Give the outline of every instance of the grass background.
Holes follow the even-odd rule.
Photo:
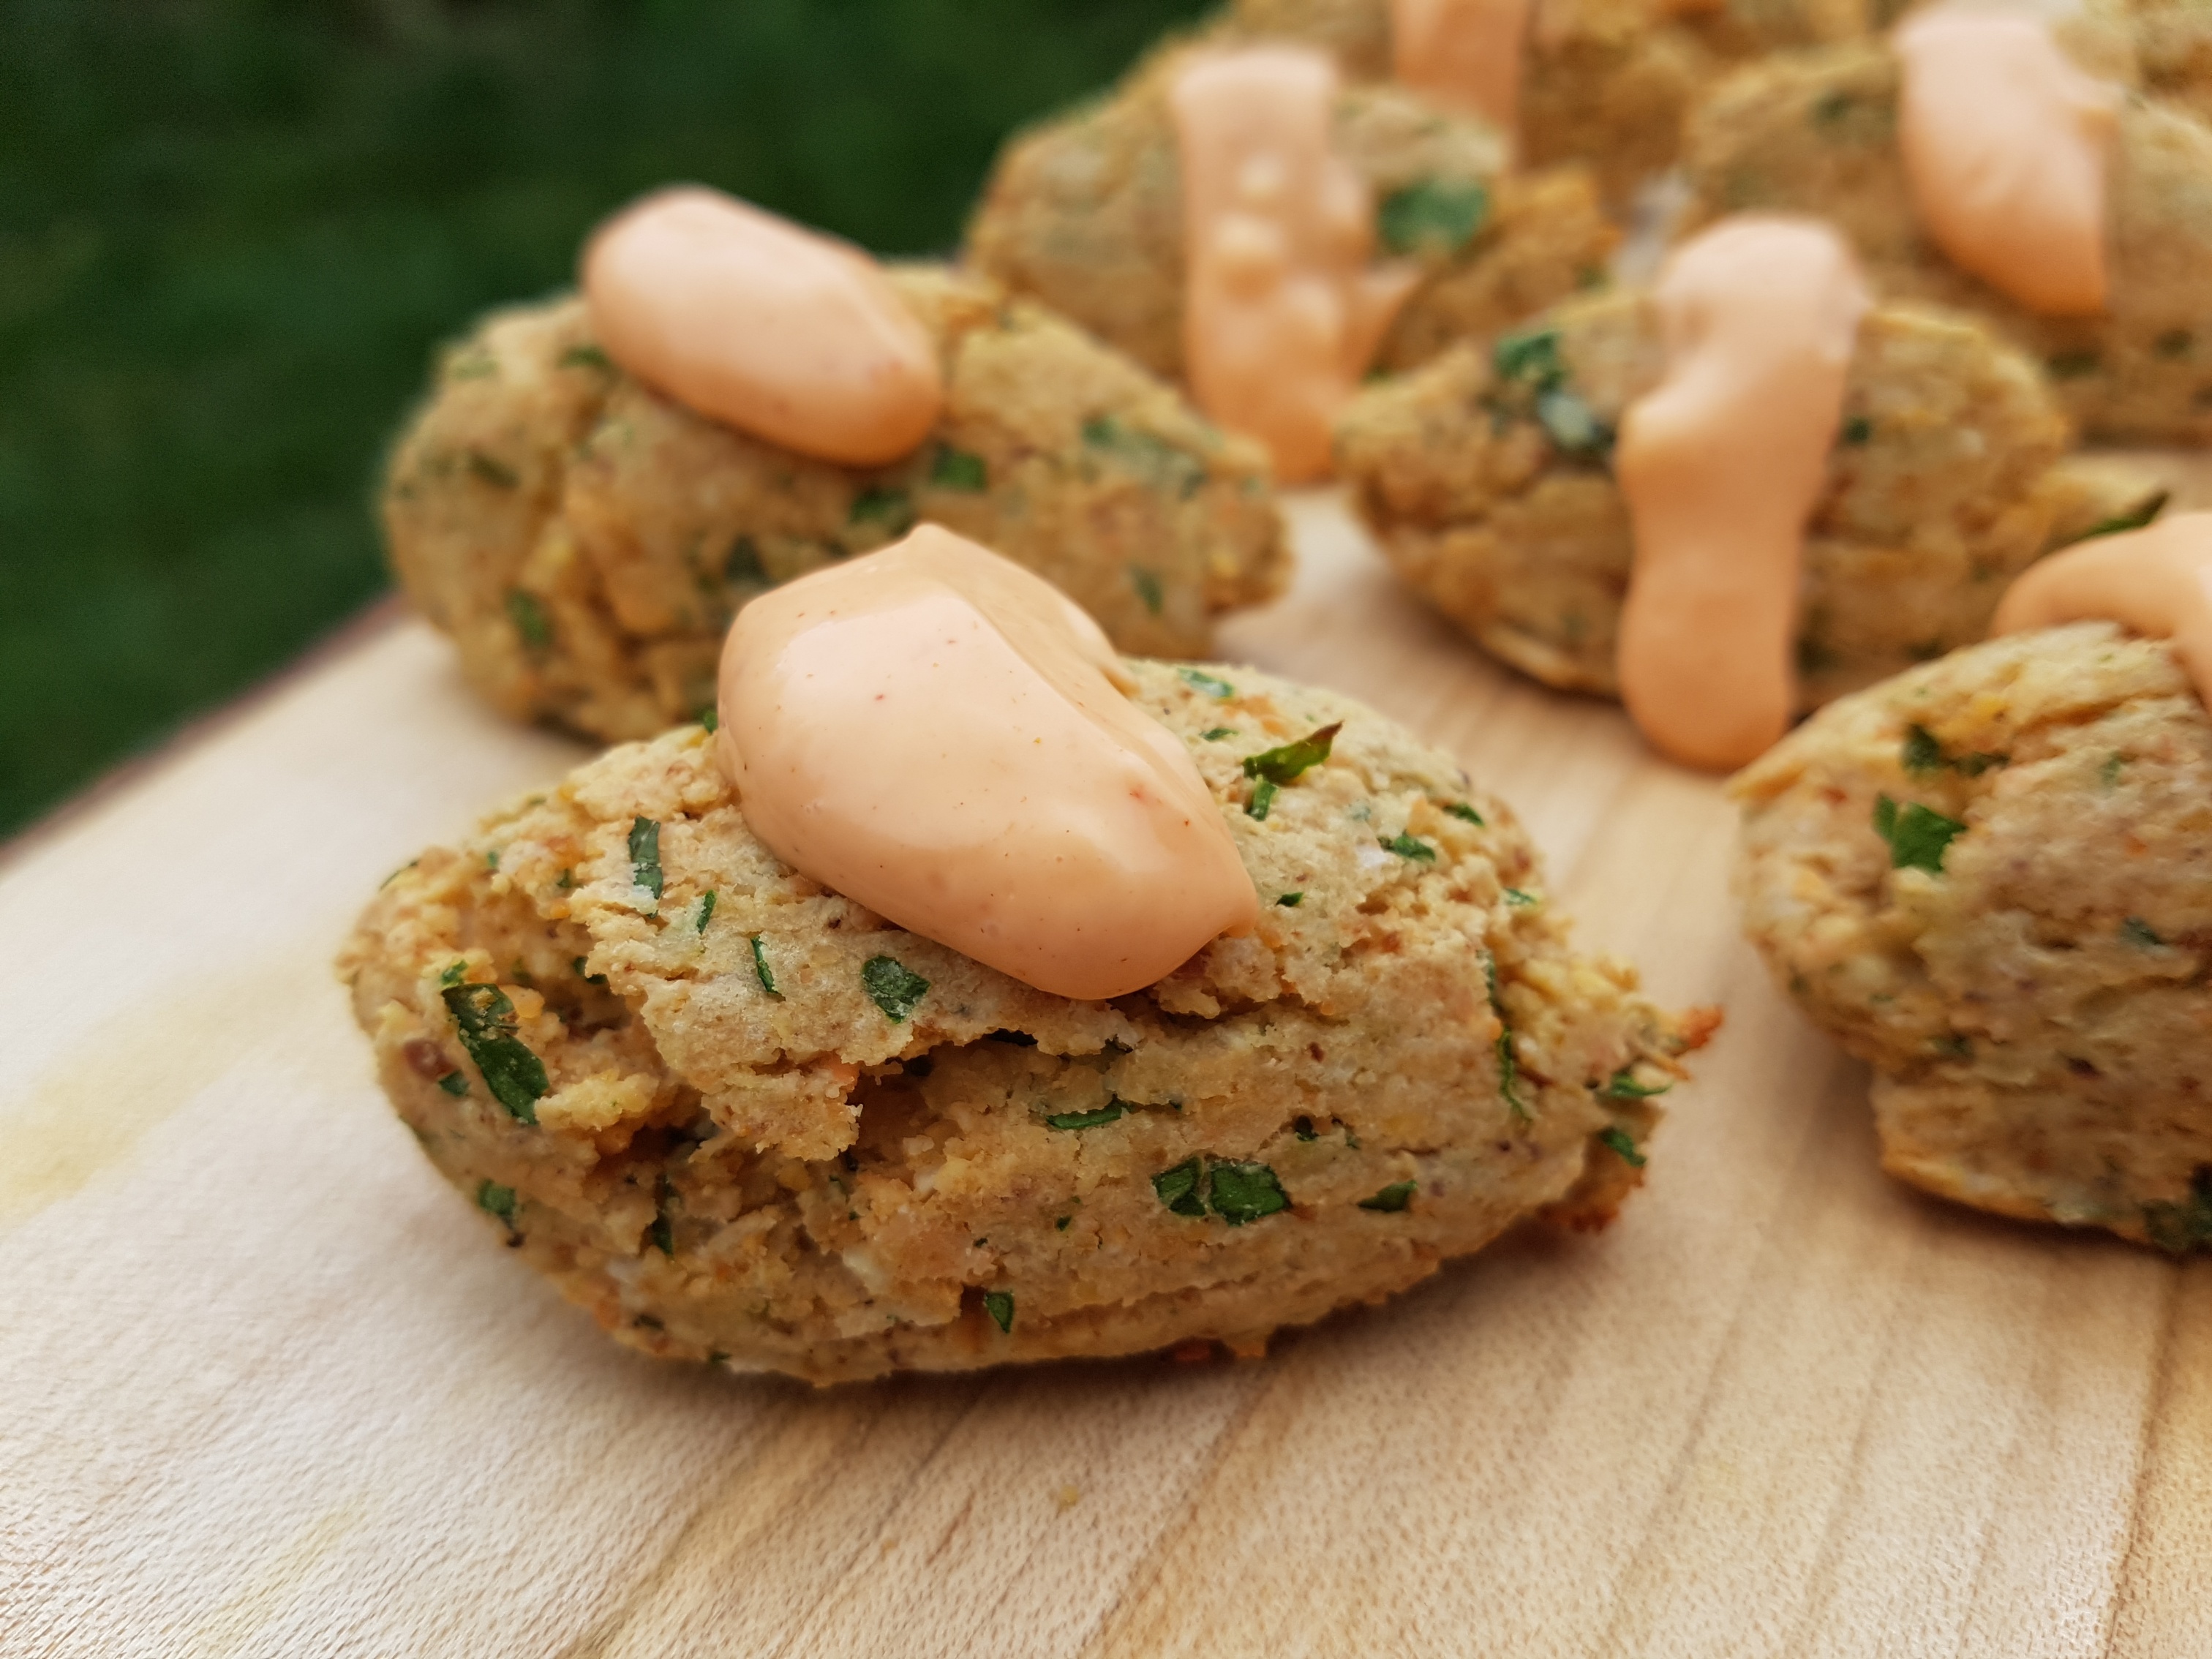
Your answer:
[[[0,0],[0,835],[21,825],[105,768],[254,683],[386,587],[368,498],[382,443],[422,380],[430,348],[485,307],[564,283],[583,232],[623,199],[670,179],[702,179],[890,253],[949,249],[998,143],[1012,125],[1110,79],[1158,30],[1200,9],[1188,0]]]

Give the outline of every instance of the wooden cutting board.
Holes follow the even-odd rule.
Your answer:
[[[1227,629],[1224,654],[1348,690],[1443,744],[1520,808],[1588,945],[1629,954],[1667,1000],[1725,1004],[1729,1023],[1655,1140],[1649,1186],[1601,1237],[1519,1236],[1393,1304],[1281,1340],[1265,1361],[1186,1366],[1155,1359],[814,1390],[655,1363],[619,1350],[485,1234],[383,1103],[328,963],[348,922],[390,869],[583,751],[499,723],[465,696],[443,642],[412,621],[370,629],[9,854],[0,886],[0,1654],[114,1656],[1233,1655],[2212,1655],[2212,1263],[2183,1267],[2123,1244],[1996,1222],[1917,1196],[1878,1175],[1863,1073],[1798,1018],[1737,937],[1728,889],[1734,822],[1715,782],[1654,762],[1612,707],[1549,695],[1492,666],[1397,590],[1331,497],[1296,504],[1303,573],[1290,599]]]

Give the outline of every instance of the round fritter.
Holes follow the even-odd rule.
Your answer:
[[[1167,93],[1187,54],[1178,46],[1141,64],[1115,93],[1014,137],[1001,154],[969,228],[968,259],[1013,290],[1031,294],[1165,376],[1182,375],[1183,228],[1180,161]],[[1502,145],[1486,125],[1446,115],[1401,88],[1373,84],[1346,88],[1336,105],[1336,148],[1371,187],[1377,210],[1377,257],[1420,260],[1429,273],[1400,313],[1376,358],[1383,368],[1410,368],[1464,337],[1487,337],[1556,299],[1601,279],[1617,234],[1603,219],[1590,178],[1576,169],[1527,176],[1504,173]]]
[[[1688,223],[1750,209],[1804,212],[1828,218],[1850,237],[1880,292],[1960,307],[1989,320],[2044,364],[2065,405],[2088,436],[2121,443],[2212,441],[2212,292],[2203,274],[2212,268],[2212,131],[2179,110],[2137,99],[2123,108],[2107,179],[2111,307],[2101,318],[2038,318],[1953,265],[1923,237],[1912,212],[1895,135],[1899,64],[1885,45],[1867,43],[1774,58],[1743,69],[1717,87],[1692,113],[1685,132],[1683,166],[1697,197]]]
[[[1741,888],[1747,934],[1812,1019],[1875,1067],[1874,1101],[1886,1169],[1933,1192],[2006,1215],[2090,1225],[2177,1250],[2212,1244],[2212,725],[2169,647],[2094,623],[1996,640],[1925,665],[1830,706],[1738,777],[1731,787],[1745,809]]]
[[[1216,612],[1271,598],[1288,578],[1288,556],[1263,449],[1213,428],[1167,386],[1036,305],[1009,301],[990,283],[919,266],[893,270],[892,278],[941,343],[948,400],[937,431],[917,453],[886,468],[855,469],[801,457],[694,413],[620,373],[593,344],[582,303],[570,299],[495,313],[442,356],[434,388],[393,451],[381,509],[393,566],[414,603],[456,641],[471,683],[507,714],[543,718],[606,740],[645,737],[710,705],[720,642],[736,608],[770,585],[890,542],[924,518],[981,541],[1050,580],[1089,611],[1121,648],[1171,656],[1203,654]]]
[[[1613,436],[1628,404],[1657,383],[1664,367],[1655,311],[1645,291],[1622,289],[1568,302],[1487,352],[1464,347],[1415,374],[1364,389],[1338,424],[1338,461],[1364,518],[1403,579],[1496,656],[1553,687],[1614,695],[1617,627],[1633,560],[1631,519],[1610,466]],[[2006,582],[2045,551],[2094,530],[2145,520],[2163,498],[2124,465],[2062,460],[2069,428],[2034,366],[1973,320],[1905,306],[1881,306],[1862,322],[1826,483],[1808,531],[1798,661],[1802,706],[1808,708],[1983,635]]]
[[[436,1164],[512,1243],[621,1340],[651,1352],[829,1380],[1065,1356],[1118,1354],[1209,1338],[1250,1352],[1271,1329],[1402,1290],[1529,1213],[1595,1225],[1639,1182],[1655,1103],[1718,1017],[1669,1018],[1643,1000],[1626,965],[1573,956],[1528,840],[1505,809],[1442,756],[1358,703],[1249,672],[1131,662],[1143,702],[1189,747],[1265,903],[1255,933],[1218,940],[1163,981],[1113,1002],[1075,1002],[1042,994],[885,921],[781,865],[750,834],[696,726],[616,750],[392,878],[364,916],[341,962],[391,1099]],[[1243,759],[1341,722],[1328,757],[1276,789],[1260,817]]]

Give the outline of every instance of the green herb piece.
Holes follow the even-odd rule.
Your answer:
[[[712,704],[702,707],[698,712],[696,717],[697,721],[709,735],[717,734],[719,727],[719,715],[717,708]]]
[[[1447,804],[1443,809],[1448,815],[1480,827],[1484,825],[1485,820],[1469,804],[1461,802]]]
[[[1163,614],[1164,600],[1164,589],[1158,574],[1149,569],[1133,565],[1129,567],[1131,582],[1148,612],[1156,617]]]
[[[664,1212],[658,1214],[647,1231],[648,1242],[665,1255],[673,1258],[672,1219]]]
[[[904,1023],[929,988],[931,982],[907,969],[895,958],[884,954],[871,957],[863,966],[860,977],[869,996],[892,1023]]]
[[[1486,187],[1479,181],[1454,182],[1427,178],[1395,191],[1383,199],[1377,213],[1377,236],[1386,249],[1395,254],[1455,255],[1474,239],[1488,215],[1489,199]]]
[[[506,599],[506,609],[518,635],[529,651],[540,652],[550,647],[552,637],[550,622],[542,604],[535,596],[520,590],[509,590]]]
[[[512,1228],[517,1207],[517,1197],[514,1188],[485,1179],[480,1182],[475,1199],[480,1208],[506,1223]]]
[[[1126,1104],[1114,1098],[1105,1106],[1091,1111],[1051,1115],[1043,1118],[1047,1128],[1056,1131],[1079,1131],[1103,1126],[1118,1121],[1126,1115]]]
[[[2168,503],[2171,491],[2161,489],[2152,495],[2137,509],[2101,520],[2086,532],[2079,539],[2084,540],[2142,529],[2155,520]]]
[[[559,873],[555,884],[556,890],[565,891],[573,890],[574,884],[572,867],[564,867]]]
[[[916,516],[908,490],[900,487],[873,485],[862,489],[855,497],[848,514],[848,525],[856,526],[872,523],[881,526],[889,535],[900,536],[913,526]]]
[[[1242,769],[1247,777],[1263,778],[1279,785],[1290,783],[1311,767],[1322,763],[1330,755],[1334,736],[1341,730],[1341,720],[1316,731],[1305,738],[1244,758]]]
[[[499,867],[502,850],[495,848],[487,850],[483,856],[487,870],[496,871]]]
[[[1186,451],[1153,434],[1125,425],[1111,414],[1087,417],[1081,428],[1081,439],[1086,447],[1098,452],[1157,486],[1173,489],[1186,500],[1204,485],[1206,475],[1203,464]]]
[[[750,948],[757,981],[764,993],[772,997],[781,997],[775,976],[767,959],[760,934],[754,934],[750,939]]]
[[[1358,1207],[1364,1210],[1384,1212],[1399,1212],[1407,1210],[1418,1188],[1416,1181],[1408,1180],[1388,1185],[1370,1197],[1358,1201]]]
[[[1239,1226],[1287,1208],[1290,1202],[1272,1168],[1258,1162],[1213,1162],[1208,1173],[1212,1210],[1232,1226]]]
[[[1200,1159],[1194,1157],[1154,1176],[1152,1183],[1159,1200],[1173,1214],[1198,1218],[1205,1213],[1205,1202],[1200,1192],[1202,1168]]]
[[[1063,1215],[1056,1219],[1054,1224],[1056,1231],[1064,1231],[1067,1230],[1072,1222],[1072,1215]]]
[[[456,960],[447,967],[441,974],[440,983],[441,987],[452,987],[461,984],[466,972],[466,962],[462,960]]]
[[[453,1070],[436,1079],[438,1086],[450,1096],[459,1097],[467,1095],[469,1085],[465,1075],[459,1070]]]
[[[1262,779],[1255,785],[1245,809],[1247,815],[1255,820],[1263,820],[1267,817],[1279,787],[1273,780]]]
[[[2101,366],[2100,355],[2095,350],[2077,350],[2054,355],[2046,362],[2047,372],[2055,379],[2063,380],[2078,378],[2096,373]]]
[[[1504,335],[1494,343],[1492,362],[1498,377],[1507,380],[1523,380],[1547,386],[1560,379],[1565,372],[1559,355],[1559,336],[1557,329],[1547,329]]]
[[[1236,735],[1236,728],[1223,726],[1217,726],[1209,729],[1201,734],[1202,740],[1217,741]]]
[[[1650,1086],[1639,1082],[1634,1078],[1632,1067],[1623,1067],[1616,1072],[1600,1092],[1605,1097],[1619,1100],[1638,1100],[1667,1094],[1673,1085],[1670,1082]]]
[[[1908,772],[1920,774],[1942,770],[1948,763],[1941,743],[1923,726],[1916,723],[1908,727],[1902,750],[1902,763]]]
[[[583,342],[568,348],[558,361],[561,368],[584,368],[612,373],[613,365],[605,351],[596,344]]]
[[[657,902],[662,895],[665,878],[659,855],[660,823],[656,820],[637,816],[634,819],[628,840],[634,884],[647,890]]]
[[[1280,908],[1297,908],[1302,902],[1304,896],[1303,890],[1285,893],[1279,896],[1275,903]]]
[[[2187,1199],[2177,1203],[2153,1203],[2142,1206],[2146,1231],[2154,1244],[2177,1255],[2212,1243],[2212,1164],[2199,1164],[2193,1172]]]
[[[458,1029],[461,1043],[483,1075],[494,1097],[519,1121],[533,1125],[537,1122],[536,1103],[547,1091],[550,1083],[544,1063],[517,1036],[518,1018],[510,1000],[495,985],[461,984],[447,987],[441,994]]]
[[[512,489],[519,487],[520,477],[513,469],[495,458],[478,450],[471,449],[467,452],[466,465],[471,473],[487,484],[503,489]]]
[[[1946,851],[1950,842],[1966,830],[1966,825],[1914,802],[1901,806],[1885,793],[1878,796],[1874,811],[1874,827],[1890,846],[1893,868],[1918,868],[1942,874]]]
[[[1510,1021],[1502,998],[1494,953],[1486,951],[1482,954],[1489,1004],[1501,1027],[1493,1046],[1500,1076],[1500,1094],[1516,1121],[1528,1121],[1529,1115],[1519,1095],[1517,1057]]]
[[[1379,844],[1386,849],[1410,860],[1425,863],[1434,863],[1437,854],[1433,847],[1405,831],[1394,837],[1379,839]]]
[[[697,933],[703,934],[714,911],[718,896],[714,890],[709,890],[702,896],[696,927]]]
[[[1534,906],[1541,902],[1537,896],[1518,889],[1510,887],[1504,890],[1504,896],[1510,905],[1516,907]]]
[[[2124,919],[2120,931],[2122,938],[2130,945],[2141,948],[2158,948],[2165,945],[2167,942],[2141,917],[2130,916]]]
[[[1229,699],[1236,694],[1232,684],[1194,668],[1184,667],[1178,670],[1179,676],[1192,687],[1222,700]]]
[[[929,482],[939,488],[969,493],[985,492],[988,486],[988,465],[980,456],[949,447],[939,447],[933,463]]]
[[[1004,1334],[1010,1334],[1014,1315],[1014,1297],[1009,1292],[994,1291],[985,1292],[981,1299],[986,1312]]]
[[[1873,432],[1872,421],[1862,416],[1855,416],[1844,423],[1841,433],[1841,440],[1846,446],[1863,447],[1870,441]]]
[[[2109,789],[2115,786],[2130,757],[2119,752],[2110,753],[2100,769],[2100,782],[2105,788]]]
[[[1294,1119],[1292,1127],[1297,1139],[1303,1142],[1310,1142],[1317,1139],[1318,1133],[1313,1120],[1310,1115],[1302,1115]]]
[[[1567,455],[1581,457],[1600,457],[1610,453],[1616,437],[1612,428],[1601,421],[1579,394],[1564,386],[1551,386],[1540,392],[1535,401],[1535,416],[1556,447]]]
[[[1930,1045],[1935,1052],[1952,1059],[1966,1060],[1972,1058],[1972,1041],[1965,1036],[1954,1033],[1933,1039]]]
[[[1626,1131],[1616,1125],[1609,1125],[1599,1133],[1597,1139],[1632,1167],[1640,1169],[1645,1166],[1647,1160]]]

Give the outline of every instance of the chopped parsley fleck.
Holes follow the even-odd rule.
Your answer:
[[[989,487],[987,463],[978,455],[947,446],[938,448],[930,472],[930,483],[936,487],[969,493],[982,492]]]
[[[463,1046],[483,1074],[491,1094],[513,1117],[526,1124],[536,1124],[536,1103],[547,1091],[550,1083],[544,1063],[518,1038],[518,1018],[510,1000],[495,985],[457,984],[446,987],[441,994],[455,1024]]]
[[[476,1196],[477,1204],[488,1213],[496,1217],[512,1227],[517,1207],[517,1196],[514,1188],[485,1179],[480,1182]]]
[[[657,1215],[648,1230],[648,1241],[665,1256],[673,1257],[672,1220],[664,1210]]]
[[[1255,784],[1245,809],[1247,815],[1255,820],[1264,820],[1268,815],[1279,786],[1272,780],[1263,778]]]
[[[1486,951],[1483,957],[1488,1001],[1501,1027],[1493,1046],[1498,1066],[1500,1092],[1514,1120],[1526,1122],[1530,1115],[1519,1094],[1517,1057],[1511,1025],[1502,998],[1494,953]]]
[[[1389,1184],[1368,1198],[1359,1200],[1357,1206],[1364,1210],[1385,1212],[1398,1212],[1407,1210],[1418,1188],[1418,1182],[1410,1180]]]
[[[863,986],[870,997],[893,1024],[904,1023],[930,988],[930,981],[915,974],[889,955],[879,955],[868,959],[860,971]]]
[[[1185,500],[1194,495],[1207,479],[1203,464],[1186,451],[1153,434],[1125,425],[1113,416],[1102,414],[1086,418],[1081,428],[1081,440],[1088,448],[1102,453],[1156,486],[1173,489]]]
[[[459,1097],[466,1095],[469,1088],[467,1079],[463,1073],[457,1069],[446,1073],[436,1079],[437,1085],[450,1096]]]
[[[574,884],[572,867],[564,867],[559,873],[555,884],[556,889],[562,891],[571,890]]]
[[[701,898],[695,931],[703,935],[714,910],[717,900],[717,891],[709,889]]]
[[[510,590],[506,598],[506,609],[518,635],[528,649],[533,652],[542,652],[550,647],[552,638],[550,622],[540,600],[533,595],[520,590]]]
[[[1109,1099],[1107,1105],[1091,1111],[1048,1115],[1044,1119],[1047,1128],[1056,1131],[1075,1131],[1103,1127],[1118,1121],[1126,1115],[1127,1106],[1118,1099]]]
[[[1902,766],[1910,773],[1923,775],[1950,769],[1967,776],[1978,776],[1985,771],[2008,764],[2008,756],[1992,753],[1973,753],[1954,757],[1947,754],[1939,740],[1923,726],[1915,723],[1908,726],[1901,753]]]
[[[1202,1168],[1200,1158],[1194,1157],[1154,1176],[1152,1182],[1157,1196],[1171,1212],[1188,1217],[1201,1217],[1205,1212],[1205,1202],[1200,1192]]]
[[[1298,908],[1302,902],[1304,896],[1303,890],[1286,892],[1279,896],[1275,903],[1282,908]]]
[[[1600,1091],[1604,1097],[1620,1100],[1638,1100],[1663,1095],[1673,1087],[1672,1083],[1648,1085],[1636,1080],[1632,1067],[1623,1067],[1617,1071]]]
[[[1901,806],[1887,793],[1877,796],[1873,816],[1874,827],[1890,846],[1893,868],[1917,868],[1942,874],[1946,851],[1951,841],[1965,831],[1966,825],[1914,802]]]
[[[489,454],[473,448],[467,452],[466,465],[471,473],[487,484],[503,489],[512,489],[519,487],[520,477],[514,469]]]
[[[442,988],[460,985],[467,970],[467,965],[465,960],[455,960],[441,971],[439,982]]]
[[[2130,945],[2141,948],[2156,948],[2164,946],[2167,942],[2142,918],[2131,915],[2124,919],[2120,931],[2122,938]]]
[[[487,870],[496,871],[499,867],[502,850],[495,848],[487,850],[483,856]]]
[[[613,365],[605,351],[595,343],[581,343],[567,348],[558,361],[561,368],[585,368],[611,373]]]
[[[1072,1223],[1072,1215],[1063,1215],[1056,1218],[1054,1224],[1056,1231],[1066,1231]]]
[[[1289,1201],[1271,1167],[1257,1162],[1222,1162],[1212,1163],[1208,1174],[1210,1203],[1214,1212],[1232,1226],[1239,1226],[1287,1208]]]
[[[985,1292],[981,1299],[985,1311],[1004,1334],[1010,1334],[1015,1310],[1014,1297],[1009,1292],[995,1291]]]
[[[1294,1119],[1292,1127],[1297,1139],[1303,1142],[1310,1142],[1317,1139],[1318,1132],[1311,1116],[1302,1115]]]
[[[1377,839],[1381,846],[1401,857],[1415,862],[1434,863],[1437,854],[1433,847],[1405,831],[1393,837]]]
[[[1972,1057],[1972,1047],[1971,1040],[1964,1035],[1952,1033],[1931,1040],[1930,1045],[1935,1052],[1952,1059],[1968,1060]]]
[[[1194,668],[1184,667],[1178,670],[1179,676],[1192,687],[1221,700],[1228,699],[1235,696],[1235,688],[1231,683]]]
[[[2142,1206],[2146,1231],[2153,1244],[2177,1255],[2212,1243],[2212,1164],[2199,1164],[2193,1172],[2187,1197],[2180,1202],[2145,1204]]]
[[[750,937],[750,943],[757,978],[763,992],[772,997],[781,997],[774,974],[766,957],[761,935],[756,934]]]
[[[660,898],[665,883],[659,854],[660,823],[656,820],[637,816],[633,821],[628,842],[634,884],[647,890],[656,902]]]
[[[1509,380],[1527,380],[1546,385],[1560,378],[1565,373],[1559,355],[1559,335],[1555,328],[1511,333],[1499,337],[1493,349],[1493,363],[1498,377]]]
[[[1448,815],[1477,826],[1483,826],[1486,821],[1470,805],[1462,802],[1447,804],[1443,809]]]
[[[697,721],[709,735],[716,734],[719,728],[719,714],[716,706],[710,704],[701,707],[697,714]]]
[[[1424,179],[1385,196],[1377,213],[1377,237],[1389,252],[1400,255],[1433,253],[1445,258],[1456,254],[1474,239],[1487,217],[1490,197],[1482,182]]]
[[[2096,373],[2101,366],[2100,355],[2095,350],[2077,350],[2056,354],[2047,360],[2045,368],[2052,378],[2061,380],[2078,378]]]
[[[1247,777],[1261,778],[1279,785],[1291,783],[1306,770],[1328,760],[1335,735],[1341,730],[1341,720],[1316,731],[1305,738],[1244,758],[1242,769]]]
[[[2116,784],[2123,769],[2129,762],[2130,757],[2116,751],[2108,755],[2100,769],[2100,782],[2105,788],[2110,789]]]
[[[1508,887],[1504,890],[1504,895],[1509,905],[1518,907],[1528,907],[1539,904],[1540,901],[1536,896],[1518,889]]]
[[[2171,491],[2162,489],[2154,493],[2136,509],[2101,520],[2083,533],[2080,539],[2084,540],[2142,529],[2154,521],[2169,502]]]
[[[1128,566],[1132,585],[1149,613],[1156,617],[1163,614],[1164,600],[1164,588],[1159,575],[1145,567]]]
[[[873,485],[862,489],[855,496],[848,514],[848,524],[854,526],[873,523],[881,526],[890,535],[902,535],[913,526],[916,517],[908,490],[900,487]]]
[[[1640,1169],[1645,1166],[1647,1159],[1626,1131],[1617,1125],[1609,1125],[1599,1133],[1597,1139],[1632,1167]]]
[[[1870,441],[1873,433],[1873,425],[1870,420],[1863,416],[1854,416],[1844,423],[1841,431],[1841,441],[1847,446],[1863,447]]]
[[[1201,734],[1202,740],[1217,741],[1236,735],[1236,728],[1223,726],[1217,726],[1209,729]]]

